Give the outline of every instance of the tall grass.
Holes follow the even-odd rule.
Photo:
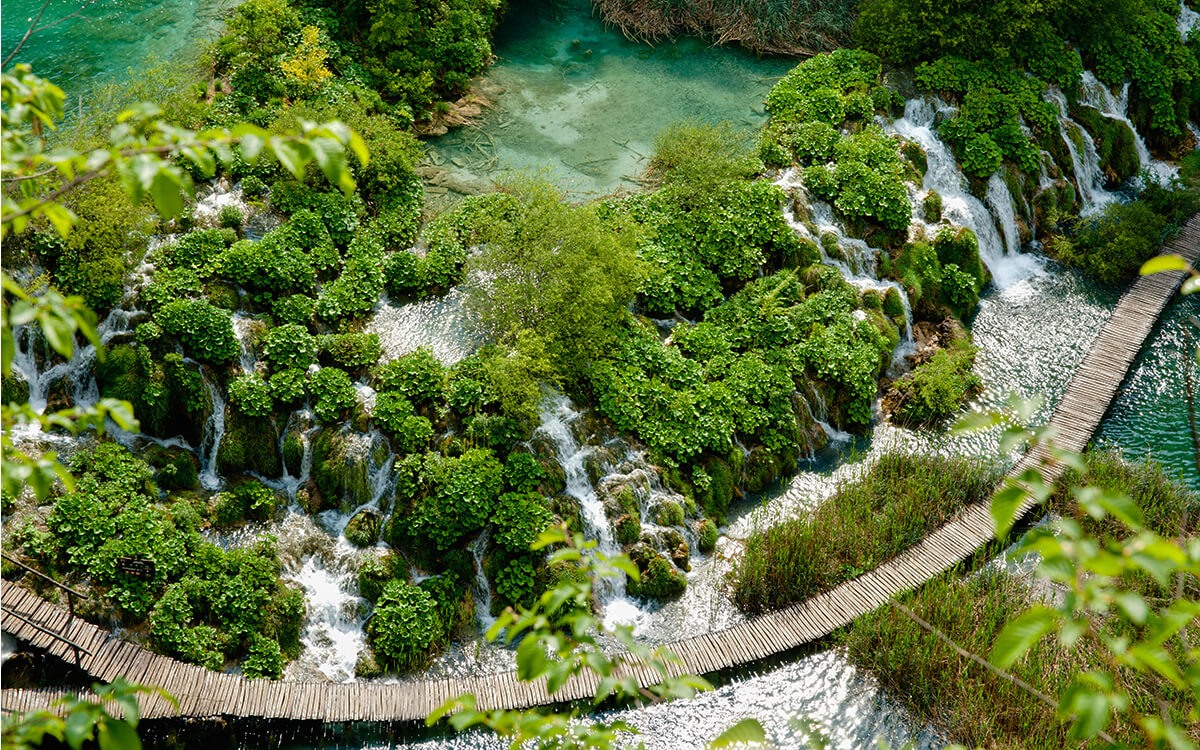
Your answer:
[[[969,747],[1008,748],[1061,748],[1069,745],[1066,725],[1041,701],[961,656],[896,609],[886,606],[860,618],[837,635],[852,663],[872,673],[889,695],[905,704],[913,715],[940,727]],[[1003,627],[1038,599],[1025,581],[992,569],[968,577],[958,570],[937,578],[900,599],[908,607],[967,651],[986,657]],[[1178,535],[1183,518],[1189,518],[1184,533],[1195,536],[1198,495],[1171,481],[1156,463],[1125,464],[1116,452],[1088,453],[1086,474],[1068,476],[1064,487],[1086,483],[1126,493],[1141,506],[1148,526],[1162,534]],[[1075,675],[1091,669],[1109,670],[1111,656],[1086,637],[1067,650],[1050,634],[1034,645],[1009,671],[1047,695],[1058,696]],[[1123,668],[1118,673],[1138,714],[1156,714],[1163,709],[1194,738],[1200,733],[1200,724],[1186,714],[1195,697],[1157,678]],[[1128,531],[1116,523],[1095,521],[1081,513],[1063,488],[1052,499],[1054,511],[1078,518],[1088,531],[1104,541],[1119,539]],[[1153,607],[1167,606],[1179,592],[1165,589],[1144,575],[1122,583],[1123,587],[1139,589]],[[1120,739],[1140,746],[1142,738],[1137,728],[1126,722],[1109,729]],[[1137,637],[1128,622],[1114,619],[1100,624],[1110,636]],[[1200,593],[1195,578],[1184,581],[1183,596],[1195,600]],[[1193,643],[1200,637],[1200,622],[1187,626],[1184,639]],[[1174,638],[1166,647],[1177,651],[1183,640]]]
[[[753,613],[776,609],[829,589],[887,561],[951,519],[965,505],[985,500],[998,478],[998,472],[987,464],[966,458],[917,455],[886,452],[861,480],[845,485],[807,517],[785,522],[750,535],[730,577],[733,600],[742,611]]]

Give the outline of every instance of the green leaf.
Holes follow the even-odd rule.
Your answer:
[[[1185,259],[1178,255],[1160,255],[1152,258],[1144,263],[1139,272],[1140,275],[1146,275],[1168,271],[1189,271],[1191,267]]]
[[[1181,286],[1180,293],[1183,295],[1189,295],[1200,291],[1200,276],[1192,276],[1184,281],[1183,285]]]
[[[1022,503],[1026,495],[1025,490],[1017,485],[1010,484],[993,495],[990,507],[991,514],[996,530],[997,539],[1003,539],[1011,528],[1014,522],[1018,506]]]
[[[752,718],[742,719],[709,743],[707,747],[711,750],[728,747],[739,744],[764,744],[766,740],[765,730],[758,720]]]
[[[1039,606],[1030,609],[1009,623],[997,638],[988,659],[995,665],[1005,669],[1022,656],[1043,635],[1053,627],[1058,614],[1044,607]]]
[[[1144,624],[1149,613],[1149,608],[1142,596],[1134,591],[1117,591],[1113,597],[1118,606],[1124,611],[1131,621],[1139,625]]]
[[[173,218],[181,213],[183,206],[182,186],[179,177],[169,170],[163,169],[155,174],[149,188],[150,193],[158,213],[164,218]]]
[[[98,741],[101,750],[141,750],[142,746],[135,729],[126,722],[106,717],[99,726]]]
[[[298,180],[303,178],[305,163],[302,150],[296,145],[290,142],[277,138],[271,140],[271,150],[281,165]]]
[[[85,740],[91,737],[94,724],[94,718],[90,713],[84,710],[75,710],[68,713],[65,720],[65,739],[73,750],[79,750]]]
[[[996,412],[980,412],[972,411],[962,415],[952,426],[952,433],[967,433],[995,427],[1003,422],[1003,416]]]
[[[547,661],[541,642],[536,637],[526,637],[517,648],[517,669],[519,680],[530,681],[536,679],[545,673]]]

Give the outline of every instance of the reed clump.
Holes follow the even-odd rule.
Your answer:
[[[720,43],[736,43],[758,53],[810,56],[835,49],[847,43],[853,26],[855,3],[851,0],[596,0],[595,4],[606,21],[618,27],[625,35],[640,41],[651,42],[681,34],[702,36]]]
[[[846,484],[808,516],[781,523],[750,535],[730,577],[731,595],[739,608],[751,614],[779,608],[830,589],[886,562],[953,518],[966,505],[984,500],[999,479],[997,469],[983,462],[966,458],[888,452],[859,480]]]
[[[967,659],[895,607],[885,606],[863,616],[836,635],[853,665],[870,672],[890,697],[903,703],[912,716],[943,729],[955,741],[970,747],[1039,749],[1069,747],[1068,726],[1047,703],[979,664]],[[1003,569],[989,567],[975,574],[958,568],[899,598],[901,603],[964,650],[986,658],[1004,627],[1029,607],[1057,594],[1050,588],[1035,585]],[[1103,544],[1126,536],[1128,529],[1112,521],[1096,521],[1080,511],[1071,498],[1070,486],[1090,485],[1124,493],[1140,505],[1147,527],[1163,534],[1194,536],[1196,509],[1200,496],[1170,479],[1157,463],[1126,463],[1115,450],[1088,453],[1084,475],[1070,472],[1052,499],[1052,512],[1075,518]],[[1113,656],[1094,638],[1083,638],[1067,649],[1051,634],[1042,638],[1007,671],[1055,701],[1076,675],[1092,670],[1111,671]],[[1194,738],[1200,726],[1187,712],[1195,697],[1160,678],[1122,666],[1116,670],[1119,681],[1127,689],[1135,714],[1155,714],[1165,711]],[[1138,591],[1154,610],[1168,606],[1179,597],[1196,600],[1200,595],[1196,579],[1176,580],[1167,589],[1143,574],[1121,580],[1121,587]],[[1128,620],[1111,617],[1096,622],[1107,638],[1140,638]],[[1108,729],[1118,740],[1137,745],[1144,739],[1134,723],[1117,721]],[[1200,624],[1193,622],[1165,647],[1174,652],[1200,636]]]

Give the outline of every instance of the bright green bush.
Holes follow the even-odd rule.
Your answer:
[[[347,369],[355,369],[374,364],[379,361],[382,353],[378,334],[354,333],[326,335],[319,340],[321,356],[334,364]]]
[[[312,336],[302,324],[287,324],[270,329],[267,333],[264,341],[263,354],[274,370],[291,369],[303,369],[315,362],[319,346],[316,337]]]
[[[165,334],[178,337],[188,353],[197,360],[212,364],[223,364],[237,358],[240,348],[233,331],[231,319],[227,312],[215,308],[206,301],[194,300],[176,300],[161,307],[154,315],[154,321]]]
[[[155,272],[151,280],[140,290],[139,295],[143,308],[150,312],[154,312],[167,303],[191,297],[198,297],[202,290],[200,278],[193,269],[185,267],[167,268]]]
[[[425,458],[422,476],[429,493],[419,501],[407,523],[409,534],[421,543],[431,542],[440,550],[447,549],[463,537],[481,529],[491,517],[503,486],[503,467],[488,449],[475,448],[464,452],[461,456],[453,458],[430,453]]]
[[[230,381],[228,388],[230,403],[244,415],[255,417],[269,416],[273,409],[272,395],[270,387],[258,374],[245,374]]]
[[[325,367],[316,372],[308,381],[309,389],[316,400],[312,410],[318,419],[327,422],[334,422],[345,412],[353,407],[357,402],[357,393],[347,373],[337,368]]]
[[[511,554],[520,555],[528,552],[540,533],[553,521],[554,515],[547,506],[545,498],[535,493],[528,492],[524,493],[512,492],[499,496],[498,506],[492,518],[495,528],[493,539]]]
[[[198,230],[186,234],[172,244],[164,246],[158,252],[162,265],[168,268],[186,268],[207,275],[210,269],[226,248],[224,237],[218,230]]]
[[[537,458],[528,453],[513,452],[506,458],[504,469],[504,477],[506,485],[518,493],[530,493],[535,491],[543,480],[548,476],[545,469]]]
[[[272,314],[280,324],[294,324],[305,326],[309,324],[312,320],[316,304],[315,298],[297,294],[273,300],[271,306]]]
[[[893,419],[905,425],[928,425],[945,419],[957,412],[962,403],[980,392],[983,381],[971,371],[977,349],[964,337],[946,348],[938,350],[932,358],[895,381],[885,402],[893,411]]]
[[[304,398],[306,387],[306,374],[304,370],[299,368],[290,368],[277,371],[271,375],[268,382],[270,396],[284,406],[296,403]]]
[[[430,656],[432,646],[441,635],[442,629],[438,622],[435,604],[432,598],[424,589],[403,581],[394,580],[386,583],[376,603],[374,614],[366,625],[367,633],[376,655],[383,663],[400,670],[413,669],[425,663]]]
[[[432,424],[424,417],[415,414],[411,403],[399,393],[386,391],[377,394],[373,416],[383,429],[392,438],[392,444],[397,451],[403,453],[423,452],[428,445],[433,435]]]

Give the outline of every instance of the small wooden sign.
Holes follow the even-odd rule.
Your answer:
[[[136,557],[119,557],[115,559],[118,572],[139,578],[148,579],[153,579],[156,573],[155,562],[151,559]]]

